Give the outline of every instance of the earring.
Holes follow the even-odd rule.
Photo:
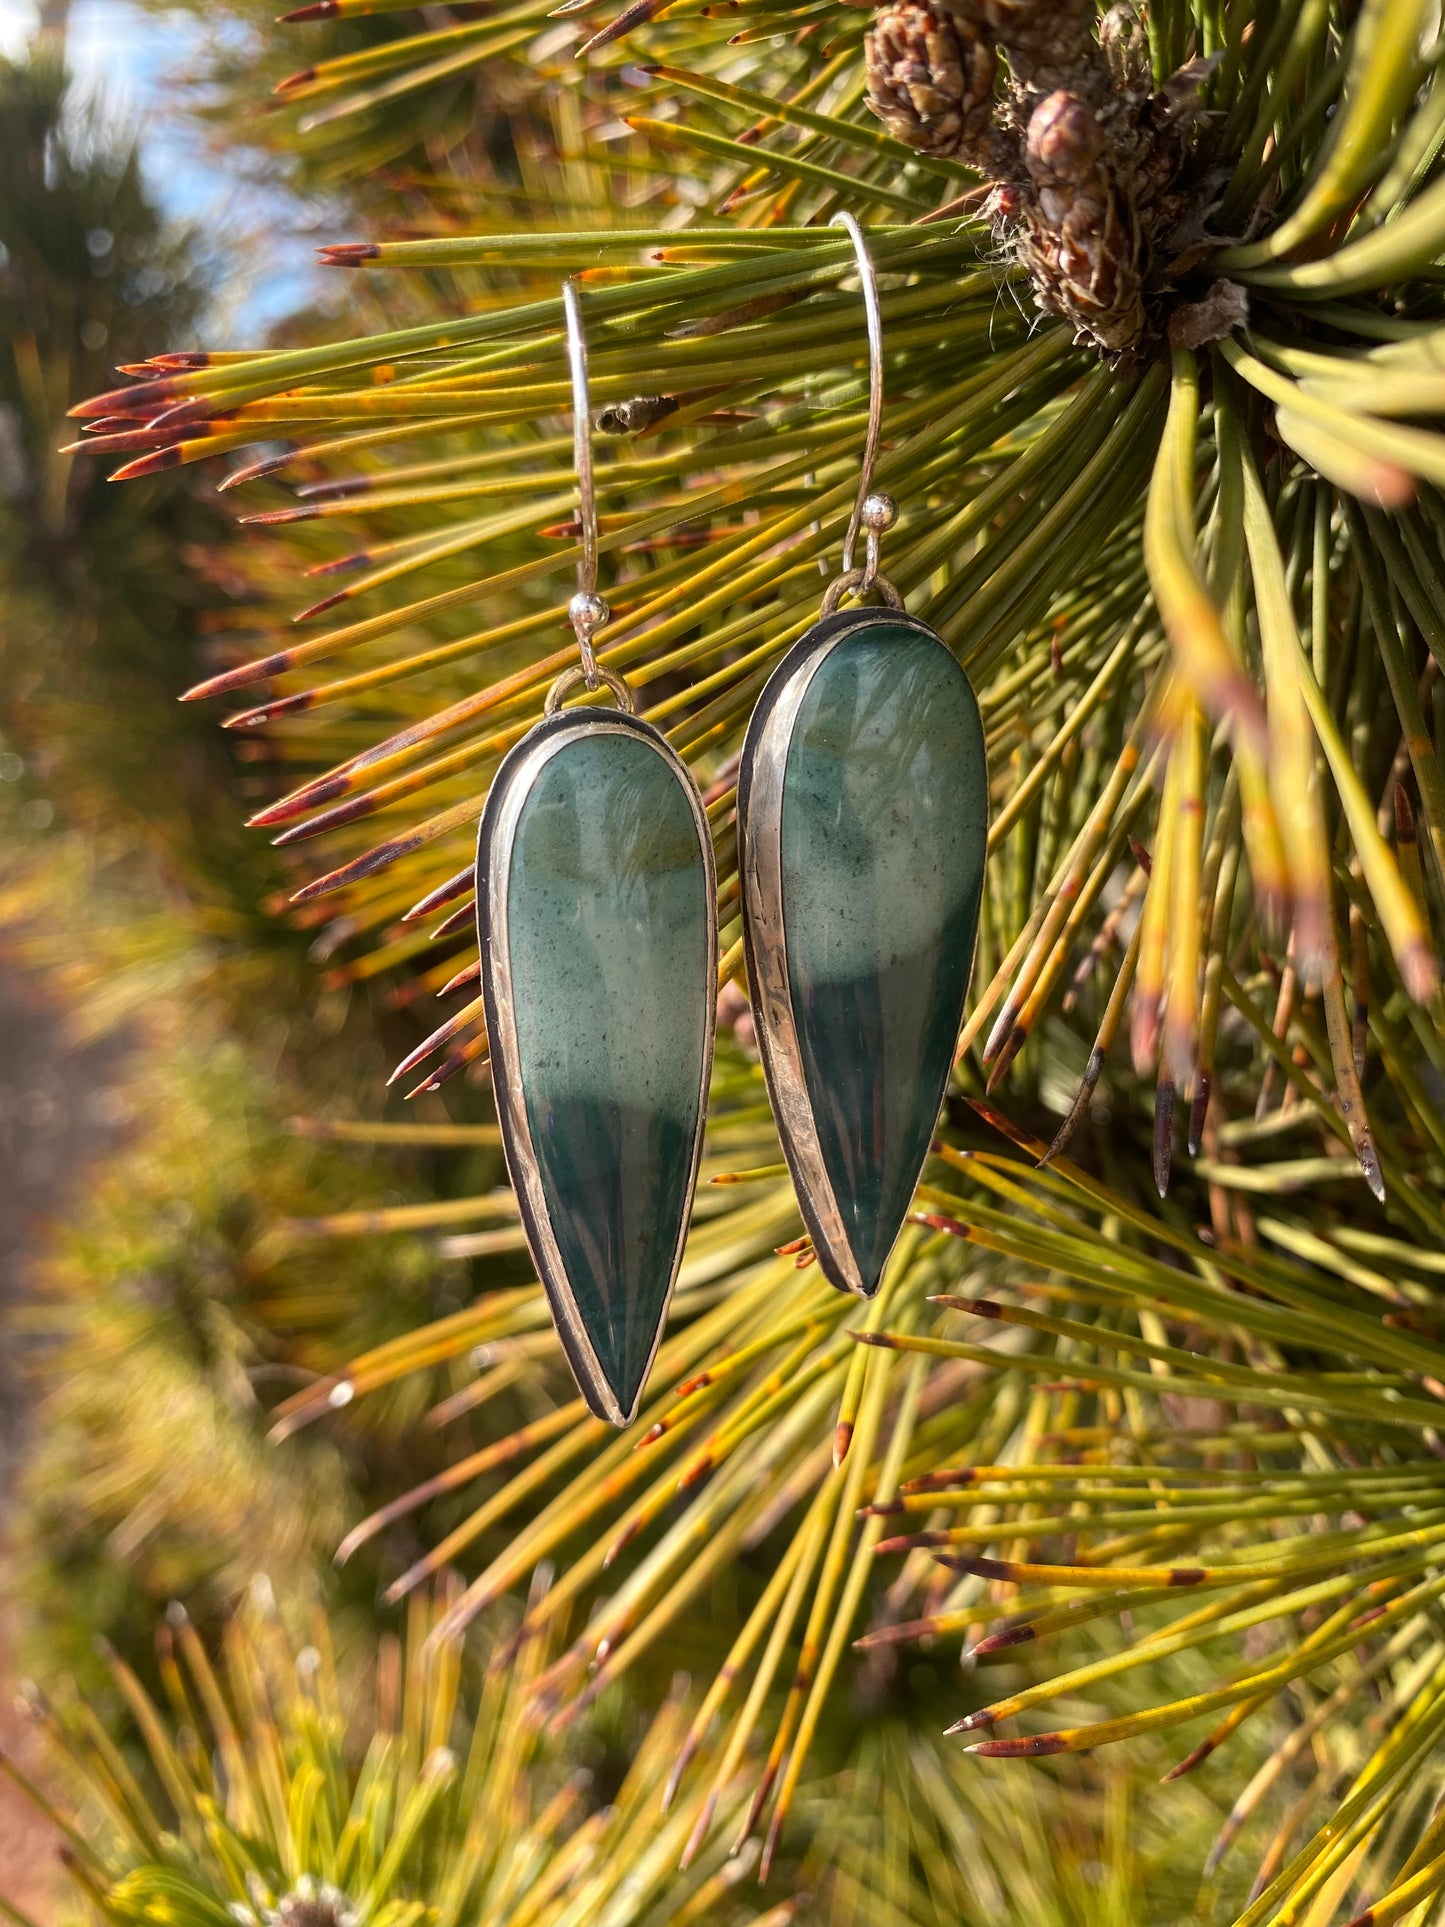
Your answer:
[[[862,471],[838,575],[825,594],[821,615],[772,673],[748,726],[739,770],[737,814],[746,960],[763,1066],[781,1141],[820,1267],[834,1285],[867,1297],[875,1293],[921,1174],[945,1093],[973,962],[985,865],[988,803],[986,754],[978,705],[967,676],[937,633],[903,609],[902,597],[879,571],[879,539],[897,517],[894,501],[871,488],[882,408],[881,316],[871,260],[857,223],[841,214],[855,251],[866,311],[870,357],[870,404]],[[849,590],[879,593],[887,607],[837,607]],[[866,563],[852,563],[860,529],[866,536]]]
[[[622,1426],[634,1417],[657,1348],[682,1253],[697,1178],[712,1057],[717,973],[717,912],[713,852],[705,808],[689,772],[659,732],[638,716],[626,680],[597,663],[592,638],[610,614],[597,589],[597,532],[585,342],[576,290],[569,281],[563,291],[572,384],[582,552],[570,613],[581,660],[553,683],[541,722],[503,759],[478,827],[476,893],[483,990],[496,1103],[506,1157],[529,1247],[570,1365],[591,1411]],[[561,708],[565,695],[606,685],[618,707]]]

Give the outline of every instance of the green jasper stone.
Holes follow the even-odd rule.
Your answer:
[[[520,1073],[533,1145],[552,1227],[573,1296],[600,1365],[623,1411],[630,1412],[645,1375],[670,1289],[678,1240],[690,1205],[704,1061],[712,1025],[715,986],[709,981],[708,894],[704,857],[689,798],[672,767],[638,734],[600,733],[570,739],[542,767],[519,815],[506,889],[508,932]]]
[[[787,752],[781,807],[781,870],[792,1011],[822,1159],[867,1292],[874,1291],[911,1202],[944,1097],[972,966],[985,862],[988,800],[986,756],[977,701],[964,673],[941,640],[885,617],[845,633],[819,665],[801,701]]]

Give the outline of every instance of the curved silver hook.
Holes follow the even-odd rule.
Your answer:
[[[587,690],[595,692],[601,684],[593,643],[594,634],[608,622],[611,613],[606,602],[597,592],[597,518],[592,456],[591,421],[587,347],[581,319],[580,304],[574,282],[567,280],[562,290],[573,401],[574,468],[577,479],[582,551],[578,566],[578,587],[569,604],[569,617],[576,635]]]
[[[880,437],[884,379],[881,310],[874,266],[862,231],[853,214],[842,210],[832,217],[829,225],[843,228],[848,234],[855,252],[865,310],[869,353],[869,406],[866,436],[858,489],[843,546],[843,573],[852,573],[854,548],[864,521]],[[870,524],[868,531],[867,562],[859,586],[868,587],[877,573],[879,532]],[[882,526],[892,519],[891,511]]]

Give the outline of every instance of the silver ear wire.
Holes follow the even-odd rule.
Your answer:
[[[860,529],[866,532],[866,561],[855,586],[865,591],[877,579],[881,535],[896,520],[897,508],[892,498],[871,488],[880,437],[884,378],[881,310],[874,266],[862,231],[853,214],[842,210],[831,218],[830,225],[844,228],[854,247],[865,311],[869,353],[869,404],[867,428],[858,489],[844,542],[842,558],[844,576],[854,575],[853,556]]]
[[[609,606],[597,590],[597,516],[592,458],[591,421],[587,348],[575,284],[565,281],[562,291],[573,399],[574,467],[577,479],[582,551],[578,566],[578,587],[569,604],[569,617],[577,639],[583,675],[587,689],[595,693],[601,682],[592,639],[610,618]]]

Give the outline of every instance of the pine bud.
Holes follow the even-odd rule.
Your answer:
[[[998,42],[1007,56],[1016,84],[1031,91],[1045,91],[1073,80],[1076,84],[1097,65],[1097,48],[1094,38],[1096,14],[1093,0],[956,0],[957,10],[984,35]]]
[[[1021,240],[1041,304],[1073,321],[1081,336],[1115,353],[1136,345],[1144,329],[1137,211],[1130,193],[1117,180],[1109,164],[1109,141],[1094,108],[1076,95],[1060,88],[1040,101],[1028,121],[1025,161],[1037,198]]]
[[[1041,190],[1050,219],[1062,219],[1065,210],[1062,198],[1057,212],[1048,209],[1048,196],[1071,198],[1091,191],[1098,183],[1098,165],[1105,148],[1105,136],[1096,114],[1076,95],[1060,88],[1043,99],[1031,115],[1027,131],[1026,160],[1029,174]]]
[[[983,144],[990,128],[997,63],[994,46],[930,0],[904,0],[880,10],[866,41],[868,102],[892,135],[921,152],[957,157],[983,166]]]

